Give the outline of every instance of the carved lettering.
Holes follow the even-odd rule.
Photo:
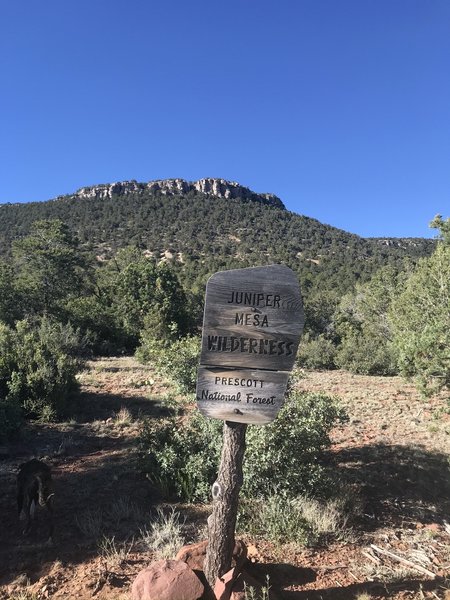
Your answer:
[[[207,400],[212,401],[210,400],[225,402],[241,402],[241,391],[236,394],[224,394],[219,391],[211,392],[207,389],[205,390],[201,390],[201,400]]]
[[[269,324],[267,315],[263,315],[258,313],[236,313],[235,318],[235,325],[247,326],[264,327],[269,327]]]
[[[293,342],[288,342],[281,340],[266,339],[264,338],[259,339],[247,337],[223,336],[213,336],[209,335],[207,338],[207,347],[209,352],[222,352],[233,353],[239,351],[242,353],[254,353],[262,355],[283,356],[288,356],[292,355]]]
[[[254,293],[239,291],[232,291],[227,302],[229,304],[233,304],[250,306],[261,307],[266,307],[281,308],[281,296],[277,294]]]

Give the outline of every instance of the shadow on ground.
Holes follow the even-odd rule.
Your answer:
[[[123,396],[119,394],[110,394],[101,392],[91,393],[81,392],[74,407],[74,417],[78,422],[87,423],[97,420],[105,420],[109,418],[115,418],[119,411],[125,406],[133,419],[139,419],[145,417],[157,417],[167,413],[167,409],[162,405],[159,397],[145,396]]]
[[[442,597],[443,590],[446,589],[446,582],[441,579],[424,581],[422,580],[408,580],[392,584],[386,584],[379,582],[371,582],[352,584],[348,586],[338,587],[332,587],[325,589],[304,590],[300,591],[288,591],[284,590],[281,594],[282,600],[347,600],[356,598],[365,593],[371,598],[387,598],[398,597],[399,592],[405,592],[409,598],[411,594],[421,594],[420,597],[425,598],[424,592],[433,592],[436,598]],[[436,593],[440,593],[439,597]]]
[[[387,525],[400,526],[409,523],[441,523],[450,515],[450,468],[449,457],[443,453],[427,451],[423,448],[409,446],[376,444],[338,450],[333,457],[338,466],[338,474],[343,481],[359,491],[363,501],[363,509],[364,529],[371,530]]]
[[[5,448],[0,463],[0,512],[3,524],[0,528],[0,586],[10,583],[21,572],[26,572],[32,582],[40,577],[47,567],[57,560],[63,563],[78,563],[99,554],[98,542],[105,536],[120,544],[130,540],[150,521],[150,514],[159,494],[139,467],[136,449],[139,426],[138,419],[163,417],[167,412],[156,399],[101,394],[81,394],[75,419],[65,423],[51,424],[32,423],[25,427],[20,438]],[[44,460],[52,469],[55,492],[54,505],[55,545],[46,547],[48,516],[44,510],[38,510],[36,525],[27,537],[22,537],[16,502],[16,481],[19,465],[33,457]],[[122,423],[117,415],[122,407],[126,408],[129,419]]]
[[[433,580],[419,580],[413,579],[389,583],[369,581],[362,583],[357,583],[346,586],[301,590],[289,590],[285,588],[300,587],[316,581],[316,572],[310,568],[295,567],[291,565],[282,563],[268,564],[249,564],[245,569],[262,585],[267,585],[267,580],[270,587],[276,595],[284,600],[349,600],[365,593],[371,598],[389,598],[395,596],[400,592],[418,592],[435,591],[440,593],[448,587],[448,582],[441,578]]]

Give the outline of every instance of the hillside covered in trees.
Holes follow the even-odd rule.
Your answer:
[[[425,239],[365,239],[322,223],[314,219],[287,211],[281,202],[267,202],[267,195],[259,195],[241,186],[224,181],[225,189],[219,197],[213,188],[204,193],[188,187],[153,190],[150,184],[127,183],[97,186],[49,201],[0,206],[0,255],[9,256],[12,241],[27,235],[34,221],[45,219],[60,219],[78,237],[83,248],[94,254],[102,261],[112,258],[118,249],[132,245],[158,260],[162,258],[171,263],[185,286],[192,290],[202,291],[207,276],[218,270],[275,263],[286,264],[298,273],[304,294],[308,295],[309,288],[343,293],[351,289],[356,281],[367,281],[381,266],[390,265],[401,269],[404,259],[416,260],[433,252],[435,241]],[[230,197],[223,197],[230,188]]]
[[[14,431],[23,416],[53,419],[64,414],[76,385],[76,375],[88,355],[136,354],[141,361],[149,361],[163,374],[173,379],[183,392],[191,392],[198,363],[198,335],[202,320],[204,288],[207,278],[217,270],[280,263],[290,266],[299,276],[305,306],[306,324],[298,359],[302,368],[343,368],[359,374],[403,374],[417,378],[426,393],[448,386],[450,381],[449,348],[449,221],[437,216],[431,225],[440,231],[440,240],[410,239],[365,239],[286,210],[277,196],[256,193],[239,185],[221,180],[201,180],[192,184],[179,179],[143,184],[128,182],[83,188],[75,194],[46,202],[0,206],[0,437]]]

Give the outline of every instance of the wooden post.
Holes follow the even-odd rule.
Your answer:
[[[208,520],[208,546],[205,561],[204,572],[209,583],[213,589],[217,578],[225,574],[231,567],[232,557],[235,541],[235,528],[237,516],[239,492],[243,482],[242,466],[245,449],[245,437],[247,425],[242,423],[224,421],[224,426],[222,451],[218,477],[212,488],[213,502],[213,510]]]
[[[200,363],[197,381],[197,401],[199,409],[206,417],[224,419],[223,447],[218,477],[212,488],[213,510],[208,520],[208,544],[203,571],[212,589],[217,579],[230,570],[234,545],[239,493],[243,480],[242,472],[247,424],[263,425],[274,420],[283,403],[289,373],[293,367],[304,320],[300,291],[296,275],[284,265],[271,265],[266,267],[256,267],[219,272],[211,276],[207,283]]]

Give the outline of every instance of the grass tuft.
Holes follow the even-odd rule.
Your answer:
[[[115,542],[115,537],[108,537],[104,536],[98,543],[98,548],[101,556],[105,559],[108,564],[113,565],[122,566],[130,554],[133,543],[132,541],[128,546],[124,543],[120,544]]]
[[[180,513],[173,508],[169,513],[165,514],[162,508],[158,507],[155,521],[147,528],[141,529],[141,537],[146,547],[154,553],[156,558],[163,559],[173,558],[181,547],[186,543],[182,533],[184,522],[181,522]]]
[[[88,538],[97,539],[102,531],[103,523],[103,515],[101,509],[95,509],[89,510],[75,516],[75,521],[77,526],[83,535],[84,535]]]

